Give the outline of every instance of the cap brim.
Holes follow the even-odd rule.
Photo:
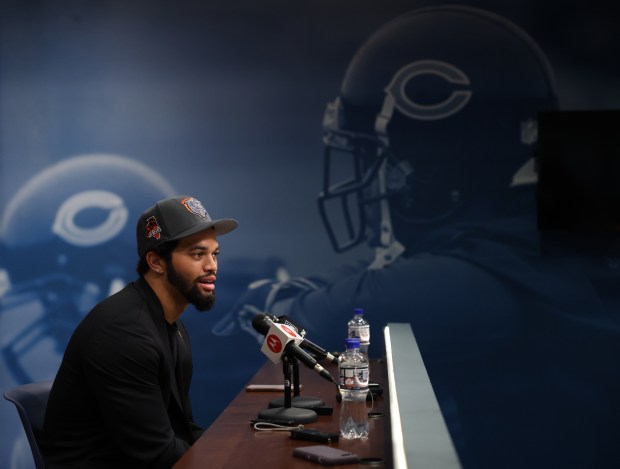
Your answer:
[[[215,234],[218,235],[222,235],[230,232],[234,230],[238,227],[238,222],[233,219],[221,219],[213,221]]]
[[[194,226],[168,239],[169,241],[181,239],[206,230],[213,228],[215,235],[219,236],[230,232],[237,228],[238,222],[233,219],[222,219],[218,220],[215,220]]]

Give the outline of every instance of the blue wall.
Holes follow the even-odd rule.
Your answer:
[[[133,227],[139,212],[162,196],[183,192],[199,197],[213,217],[235,217],[241,228],[223,239],[217,306],[207,315],[184,314],[194,343],[196,377],[192,392],[197,419],[208,426],[263,361],[257,341],[214,335],[212,329],[251,281],[283,274],[304,275],[366,257],[364,246],[339,256],[333,252],[315,206],[322,179],[322,121],[325,105],[336,96],[349,61],[362,42],[385,21],[414,8],[438,2],[342,0],[166,2],[160,1],[1,1],[0,6],[0,290],[0,389],[26,381],[52,379],[71,330],[94,303],[134,276]],[[556,75],[561,109],[610,109],[620,107],[618,34],[603,2],[515,1],[459,2],[491,9],[525,28],[546,52]],[[52,229],[61,207],[75,192],[103,190],[108,210],[118,202],[130,209],[127,224],[101,236],[87,229],[77,241],[60,228]],[[0,469],[31,468],[31,458],[14,409],[5,401],[0,402]],[[95,209],[84,221],[86,227],[95,227],[103,221]],[[221,358],[241,347],[245,359],[229,362]]]

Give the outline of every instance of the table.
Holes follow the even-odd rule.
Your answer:
[[[276,469],[306,469],[320,465],[292,456],[295,447],[323,444],[309,441],[291,439],[288,431],[269,432],[253,430],[249,420],[256,419],[260,411],[268,408],[269,400],[284,396],[282,391],[250,392],[243,389],[194,445],[183,456],[175,465],[173,469],[211,468],[243,468],[250,467]],[[370,419],[369,438],[364,440],[340,440],[332,446],[357,454],[361,458],[381,458],[385,468],[391,467],[391,447],[389,431],[389,408],[385,360],[371,360],[370,368],[371,382],[380,384],[384,389],[383,394],[375,398],[372,410],[378,417]],[[337,387],[304,366],[300,365],[301,396],[318,397],[334,409],[332,415],[319,415],[316,422],[304,424],[304,427],[329,432],[338,432],[338,419],[340,405],[337,401]],[[283,384],[282,366],[267,361],[247,384]],[[337,373],[336,364],[324,365],[335,377]],[[341,466],[346,467],[370,467],[356,463]]]

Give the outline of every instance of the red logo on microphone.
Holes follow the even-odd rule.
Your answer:
[[[280,340],[276,335],[272,334],[267,337],[266,342],[269,349],[274,353],[279,353],[282,349],[282,344]]]
[[[286,325],[282,324],[280,326],[282,330],[284,330],[290,336],[294,337],[298,337],[298,334],[292,329]]]

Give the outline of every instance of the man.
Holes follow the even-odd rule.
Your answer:
[[[144,212],[137,223],[138,279],[94,308],[77,327],[67,347],[49,399],[41,444],[47,468],[170,468],[204,431],[193,421],[189,393],[192,371],[192,359],[188,334],[179,317],[191,302],[199,311],[209,310],[214,304],[219,246],[216,237],[234,230],[238,223],[233,219],[212,220],[198,199],[186,196],[176,196],[161,201]]]

